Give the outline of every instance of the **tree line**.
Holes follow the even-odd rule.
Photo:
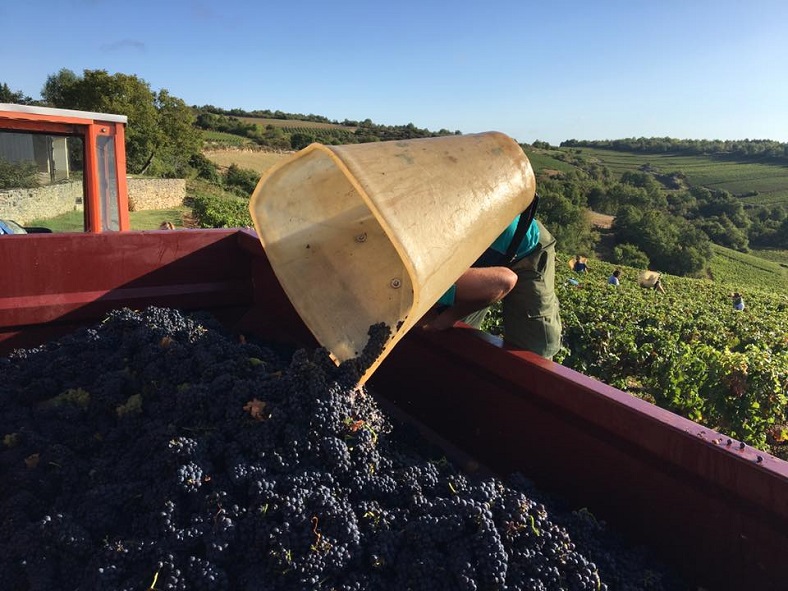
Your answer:
[[[615,245],[612,253],[613,263],[642,268],[650,267],[656,270],[677,275],[696,276],[704,274],[712,254],[711,243],[746,252],[753,246],[788,249],[788,213],[783,205],[745,207],[740,199],[726,190],[712,190],[702,187],[685,187],[671,175],[660,175],[649,169],[625,173],[617,180],[608,169],[597,162],[590,162],[575,154],[569,158],[574,167],[572,171],[538,179],[541,212],[545,222],[554,225],[556,237],[563,250],[574,252],[593,252],[600,238],[599,234],[591,230],[586,214],[589,209],[614,216],[612,229]],[[535,146],[523,145],[527,153]]]
[[[586,160],[571,150],[561,150],[560,156],[573,165],[573,172],[539,178],[540,214],[565,251],[590,252],[600,238],[592,229],[587,216],[588,209],[616,216],[614,262],[635,266],[655,266],[658,270],[679,275],[701,274],[711,255],[711,242],[743,251],[754,245],[788,249],[788,214],[783,206],[759,206],[745,210],[738,198],[725,191],[712,191],[698,187],[683,188],[681,174],[661,175],[648,169],[625,174],[617,181],[604,165]],[[280,149],[300,149],[316,140],[331,145],[458,135],[462,132],[443,129],[436,132],[413,125],[379,125],[369,120],[333,122],[324,117],[265,110],[222,109],[211,105],[190,106],[164,89],[155,92],[146,81],[136,76],[89,69],[80,74],[64,68],[47,78],[39,100],[11,90],[7,83],[0,84],[0,102],[5,102],[123,114],[129,118],[126,135],[128,172],[165,177],[200,177],[242,195],[255,184],[256,173],[236,169],[219,174],[215,166],[202,155],[202,129],[221,131],[249,138],[260,145]],[[635,151],[682,151],[700,154],[732,154],[742,151],[777,158],[781,144],[764,140],[725,142],[663,138],[640,138],[597,142],[566,141],[560,145],[564,148],[586,146]],[[260,117],[334,124],[339,127],[315,130],[304,127],[289,132],[272,124],[264,127],[242,121],[239,117]],[[550,148],[548,143],[520,144],[526,152],[538,147]]]
[[[667,137],[659,138],[647,138],[641,137],[612,140],[580,140],[572,139],[561,142],[560,147],[565,148],[579,148],[583,147],[605,149],[627,152],[657,154],[664,153],[735,158],[743,160],[752,160],[757,161],[772,160],[780,162],[788,162],[788,144],[766,139],[722,140],[697,140],[679,139]]]
[[[196,114],[196,125],[202,129],[229,133],[249,139],[261,146],[270,148],[299,150],[316,141],[330,145],[424,138],[451,135],[462,135],[459,130],[453,132],[443,128],[437,132],[424,128],[420,128],[411,123],[404,125],[378,125],[368,118],[362,121],[345,120],[341,122],[314,115],[304,115],[265,110],[246,111],[239,109],[224,110],[210,105],[192,107]],[[339,126],[319,129],[306,127],[286,130],[279,126],[257,124],[242,120],[241,118],[270,118],[291,121],[302,121],[324,123]]]

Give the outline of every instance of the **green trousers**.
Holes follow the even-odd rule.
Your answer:
[[[560,316],[558,299],[554,289],[555,269],[555,239],[538,220],[540,235],[538,246],[528,255],[509,266],[517,274],[518,279],[514,288],[504,299],[502,303],[504,338],[505,342],[516,347],[528,350],[550,359],[560,350],[562,327]],[[479,329],[490,308],[485,308],[464,318],[463,322]]]

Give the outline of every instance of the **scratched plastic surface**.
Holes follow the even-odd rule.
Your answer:
[[[367,342],[369,326],[382,322],[391,327],[392,336],[381,356],[364,377],[364,382],[401,337],[408,331],[521,211],[532,202],[535,191],[534,172],[526,155],[514,140],[498,131],[478,134],[339,146],[310,145],[267,172],[258,183],[250,202],[250,210],[259,236],[276,275],[295,308],[318,341],[340,361],[357,356]]]

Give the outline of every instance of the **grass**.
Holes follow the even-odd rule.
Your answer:
[[[129,212],[131,230],[148,230],[159,229],[162,222],[170,221],[176,228],[184,228],[184,216],[191,213],[191,208],[183,206],[161,210],[150,210]]]
[[[170,221],[176,227],[184,227],[184,216],[190,213],[190,208],[183,206],[161,210],[150,210],[133,212],[129,213],[131,230],[150,230],[159,229],[161,222]],[[48,228],[54,232],[62,233],[71,232],[84,232],[84,219],[82,211],[73,211],[45,220],[33,220],[25,226],[35,226]]]
[[[205,151],[204,154],[211,162],[222,168],[226,168],[233,164],[243,169],[253,170],[261,174],[266,171],[279,161],[288,156],[288,154],[262,151],[246,151],[227,149],[225,150],[217,150]]]
[[[32,226],[48,228],[54,232],[84,232],[84,214],[82,210],[75,211],[67,212],[53,218],[33,220],[25,224],[27,226]]]

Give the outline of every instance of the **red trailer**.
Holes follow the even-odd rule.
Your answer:
[[[674,565],[691,581],[707,590],[785,589],[788,575],[788,463],[568,369],[525,352],[507,351],[496,339],[466,327],[442,333],[410,332],[383,362],[368,383],[369,390],[396,411],[420,423],[468,460],[502,474],[518,469],[544,488],[588,509]],[[317,345],[280,287],[256,235],[248,230],[203,230],[10,236],[0,239],[0,268],[22,269],[15,281],[0,286],[0,353],[42,343],[99,319],[107,311],[124,305],[136,309],[151,305],[210,311],[231,329],[308,347]]]
[[[500,340],[465,326],[441,333],[426,333],[415,327],[396,345],[366,386],[391,411],[418,423],[470,470],[481,465],[501,475],[518,470],[543,488],[593,512],[676,567],[692,583],[706,590],[788,589],[788,463],[561,366],[526,352],[505,350]],[[43,343],[100,319],[107,311],[121,307],[137,309],[152,305],[209,311],[232,330],[306,347],[317,344],[286,296],[254,231],[230,229],[133,232],[106,232],[128,229],[123,148],[124,117],[0,105],[0,126],[15,132],[81,137],[84,142],[85,233],[47,233],[0,237],[0,267],[15,279],[0,283],[0,354]]]

